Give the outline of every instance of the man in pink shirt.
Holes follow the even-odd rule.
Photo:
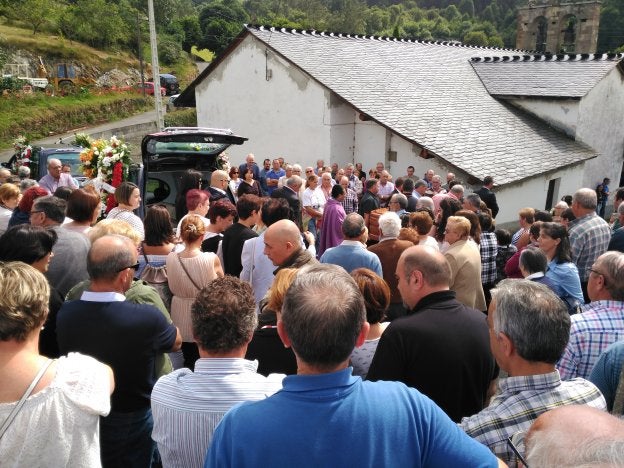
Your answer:
[[[48,174],[42,177],[39,181],[39,185],[48,191],[52,196],[58,187],[69,187],[76,190],[78,187],[74,181],[70,173],[62,173],[62,164],[60,160],[55,158],[50,158],[48,161]]]

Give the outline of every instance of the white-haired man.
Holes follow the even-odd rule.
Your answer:
[[[70,174],[62,172],[62,164],[60,160],[55,158],[50,158],[47,165],[48,173],[39,180],[39,185],[48,191],[52,196],[58,187],[69,187],[76,190],[78,187]]]
[[[580,188],[573,196],[571,208],[576,218],[569,225],[569,235],[572,260],[576,265],[578,270],[585,301],[590,302],[587,290],[589,270],[595,260],[607,250],[611,234],[610,229],[606,221],[596,214],[597,196],[594,190],[587,188]]]
[[[387,282],[391,292],[391,303],[387,315],[388,319],[392,320],[406,314],[398,287],[398,281],[395,274],[397,264],[402,252],[414,244],[407,240],[399,240],[398,237],[401,227],[401,221],[398,215],[394,212],[390,211],[382,214],[379,218],[379,222],[380,238],[379,243],[372,245],[367,249],[379,257],[382,267],[384,280]]]

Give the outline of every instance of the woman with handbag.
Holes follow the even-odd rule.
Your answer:
[[[47,316],[49,291],[48,283],[43,274],[31,266],[21,262],[0,263],[0,282],[3,286],[3,293],[0,297],[0,409],[0,458],[2,466],[65,466],[100,467],[99,418],[110,412],[110,396],[114,387],[113,373],[109,367],[88,356],[74,352],[53,361],[39,354],[38,345],[40,330]]]
[[[202,220],[196,215],[189,215],[182,222],[180,235],[185,247],[181,252],[172,252],[167,255],[166,263],[169,286],[173,296],[171,306],[171,314],[173,322],[180,330],[183,340],[182,350],[184,357],[184,365],[193,371],[195,362],[199,357],[198,349],[193,337],[191,319],[191,307],[199,291],[210,283],[214,278],[224,276],[221,264],[216,254],[209,252],[202,252],[201,247],[205,232],[205,226]]]

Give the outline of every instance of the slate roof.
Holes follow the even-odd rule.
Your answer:
[[[578,55],[525,55],[485,57],[473,57],[471,63],[473,68],[490,94],[499,97],[509,97],[513,96],[528,97],[579,98],[584,96],[610,71],[621,61],[623,54],[610,54],[606,56],[600,55],[580,54]]]
[[[409,41],[375,37],[354,36],[247,26],[226,51],[201,74],[184,93],[187,105],[193,101],[194,86],[210,74],[219,64],[248,34],[252,35],[373,120],[420,146],[454,166],[481,180],[487,175],[493,175],[496,185],[504,185],[596,157],[597,153],[586,145],[573,140],[539,120],[491,96],[471,66],[471,58],[477,55],[492,55],[493,49],[445,43]],[[496,53],[514,54],[520,51],[504,51]]]

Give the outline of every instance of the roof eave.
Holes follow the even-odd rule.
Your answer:
[[[578,95],[572,96],[568,95],[564,96],[558,95],[530,94],[498,94],[488,93],[493,97],[497,99],[505,100],[524,99],[538,99],[563,100],[575,100],[579,101],[586,95]]]

